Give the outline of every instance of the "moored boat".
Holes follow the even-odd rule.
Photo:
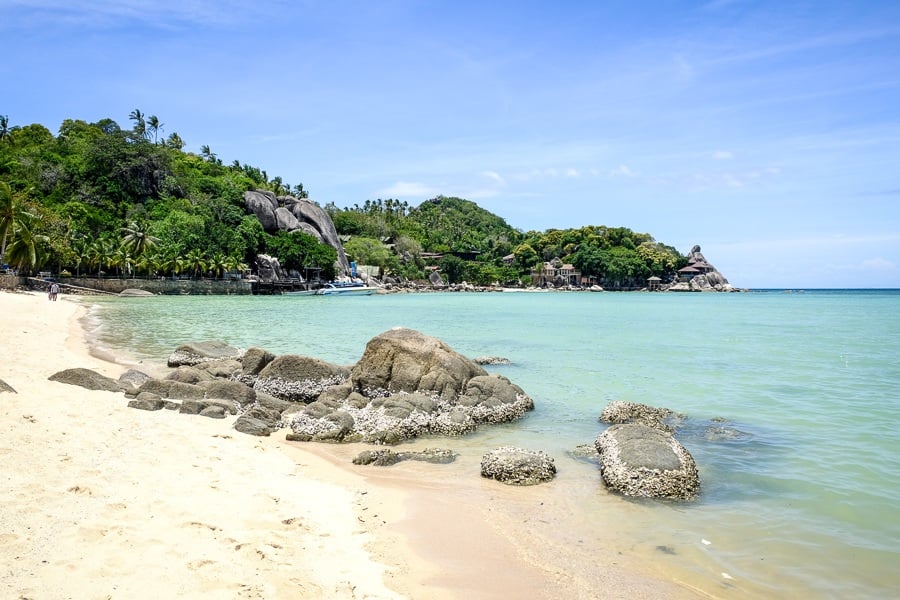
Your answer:
[[[360,282],[335,282],[326,284],[314,292],[317,295],[330,295],[353,296],[371,295],[375,293],[378,288],[366,285]]]

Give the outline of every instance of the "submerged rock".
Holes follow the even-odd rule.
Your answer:
[[[670,409],[653,407],[639,403],[619,401],[611,401],[604,409],[598,419],[602,422],[613,424],[630,423],[637,423],[656,428],[672,434],[675,430],[673,423],[679,416]]]
[[[630,423],[614,425],[599,435],[594,442],[600,457],[602,479],[608,487],[626,496],[688,500],[696,497],[700,490],[700,479],[693,457],[671,434],[647,425]]]
[[[362,465],[391,466],[405,460],[412,460],[440,464],[446,464],[455,461],[458,455],[450,450],[434,448],[427,448],[421,451],[397,452],[389,449],[367,450],[360,453],[352,460],[353,464]]]

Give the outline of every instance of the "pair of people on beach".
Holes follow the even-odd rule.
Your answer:
[[[59,291],[59,285],[53,281],[49,288],[48,295],[48,299],[52,301],[56,301]]]

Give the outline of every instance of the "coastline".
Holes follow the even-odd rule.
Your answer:
[[[537,488],[510,488],[469,475],[457,482],[444,473],[470,472],[478,458],[467,457],[447,472],[440,466],[409,463],[390,469],[351,466],[358,447],[301,445],[284,441],[283,431],[264,439],[233,432],[228,423],[165,412],[153,413],[129,409],[120,393],[97,392],[47,381],[49,375],[64,368],[89,367],[114,378],[128,367],[92,356],[80,318],[86,311],[78,301],[48,302],[42,294],[0,294],[0,309],[14,317],[4,336],[0,377],[19,392],[3,394],[0,420],[8,433],[0,444],[0,456],[7,474],[0,496],[0,555],[7,566],[3,589],[23,597],[73,596],[147,597],[147,589],[156,597],[438,598],[561,597],[702,598],[689,586],[649,573],[646,565],[617,551],[615,539],[583,548],[550,539],[555,519],[565,518],[565,506],[534,511],[541,495]]]

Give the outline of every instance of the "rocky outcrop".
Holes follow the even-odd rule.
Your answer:
[[[687,255],[688,263],[685,267],[679,270],[680,280],[668,288],[668,291],[739,291],[730,284],[725,276],[706,260],[699,245],[695,245]]]
[[[700,492],[700,479],[693,457],[671,434],[643,424],[627,423],[612,426],[598,436],[595,446],[600,456],[601,474],[603,480],[609,488],[626,496],[687,500],[695,498]]]
[[[224,358],[240,359],[244,352],[221,341],[215,341],[192,342],[181,345],[170,355],[167,363],[169,367],[190,366]]]
[[[292,428],[292,439],[307,441],[362,442],[393,444],[425,434],[460,435],[474,431],[479,424],[509,422],[520,418],[533,407],[533,402],[523,390],[503,377],[489,374],[471,360],[454,351],[441,341],[413,330],[397,328],[370,339],[363,356],[350,372],[350,381],[324,391],[315,402],[284,415],[284,422]]]
[[[510,365],[511,361],[507,358],[496,356],[481,356],[473,359],[476,364],[483,365]]]
[[[312,235],[320,241],[333,247],[337,252],[336,270],[341,275],[349,275],[350,267],[333,222],[327,212],[315,203],[307,199],[290,196],[275,196],[272,192],[260,190],[244,192],[244,200],[246,208],[255,215],[267,233],[282,231],[291,232],[298,231]]]
[[[531,451],[513,447],[501,447],[485,454],[481,462],[481,473],[482,477],[494,479],[503,483],[511,485],[533,485],[552,480],[556,473],[556,467],[552,458],[542,451]]]
[[[263,254],[258,254],[256,261],[256,270],[260,281],[269,283],[278,281],[284,278],[284,273],[277,258]]]
[[[89,390],[98,390],[116,392],[122,392],[127,389],[126,385],[116,380],[85,368],[65,369],[50,376],[48,380],[74,385],[85,388]]]
[[[368,342],[363,356],[353,368],[351,375],[355,391],[367,397],[382,396],[397,392],[431,392],[447,400],[456,399],[472,377],[488,375],[486,371],[469,359],[454,351],[442,341],[408,328],[395,328],[377,336]]]

